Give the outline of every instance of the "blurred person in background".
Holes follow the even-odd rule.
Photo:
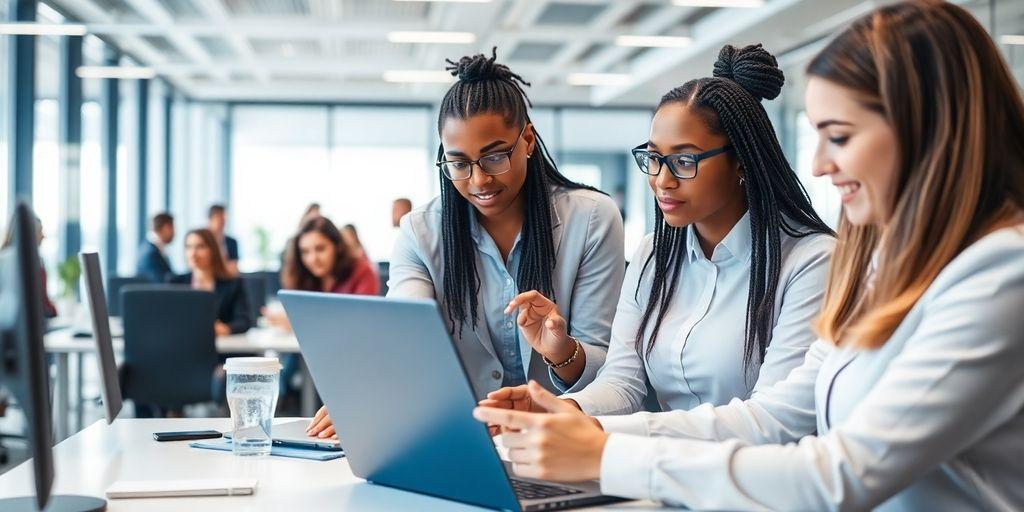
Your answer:
[[[250,316],[248,300],[241,281],[227,269],[215,236],[209,229],[193,229],[186,235],[185,242],[186,259],[190,272],[172,277],[168,282],[174,284],[184,284],[198,290],[213,291],[217,299],[217,314],[214,328],[217,336],[241,333],[246,331],[253,325],[253,320]]]

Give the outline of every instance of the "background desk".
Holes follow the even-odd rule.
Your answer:
[[[57,368],[55,379],[54,416],[53,420],[56,439],[61,440],[67,438],[72,432],[83,429],[83,408],[82,355],[88,353],[95,354],[95,341],[90,337],[74,337],[72,329],[64,328],[47,333],[44,342],[46,351],[55,357]],[[217,337],[216,342],[218,353],[244,353],[275,356],[279,354],[300,352],[295,335],[274,328],[264,327],[256,327],[244,333]],[[311,417],[315,412],[315,389],[304,362],[300,367],[303,374],[302,407],[301,414]],[[75,391],[75,423],[71,424],[70,410],[71,396],[69,377],[70,357],[74,357],[77,369]],[[122,354],[124,345],[123,338],[119,336],[111,339],[115,353]]]
[[[223,430],[229,428],[229,421],[223,418],[187,419],[122,419],[109,426],[100,421],[60,443],[55,449],[57,468],[54,492],[103,496],[105,489],[116,480],[178,479],[239,477],[259,480],[256,494],[246,497],[208,497],[108,500],[108,511],[182,511],[195,512],[237,510],[310,511],[314,510],[377,511],[415,510],[420,511],[477,511],[482,509],[453,502],[369,484],[353,475],[345,458],[324,462],[272,457],[258,458],[236,457],[229,453],[188,448],[188,441],[158,443],[152,440],[152,432],[217,428]],[[31,462],[25,462],[0,477],[0,498],[31,494],[33,488]],[[606,507],[600,510],[649,510],[657,507],[651,503],[626,503]]]

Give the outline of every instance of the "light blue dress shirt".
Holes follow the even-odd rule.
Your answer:
[[[605,360],[613,315],[624,272],[623,224],[618,208],[608,196],[595,191],[554,187],[551,193],[552,227],[555,255],[552,284],[559,309],[570,325],[570,334],[580,340],[587,362],[579,382],[591,382]],[[494,241],[476,221],[473,211],[470,234],[476,246],[476,267],[480,282],[477,329],[468,324],[454,335],[455,344],[478,399],[502,386],[524,384],[528,378],[536,380],[550,389],[555,390],[546,365],[519,332],[515,314],[504,315],[504,309],[518,292],[516,278],[521,249],[518,235],[508,261],[503,261]],[[412,297],[436,299],[444,319],[448,316],[443,299],[444,273],[440,198],[436,199],[403,217],[391,261],[388,297]]]
[[[654,274],[653,263],[641,274],[644,265],[653,248],[653,234],[645,237],[630,264],[618,303],[607,360],[594,382],[579,390],[563,396],[575,400],[587,414],[627,414],[642,410],[647,391],[645,377],[656,392],[661,410],[687,410],[704,403],[721,405],[736,397],[743,398],[782,379],[794,368],[800,365],[808,348],[815,339],[810,323],[819,311],[827,279],[828,265],[835,241],[831,235],[813,234],[798,238],[781,233],[781,263],[774,310],[772,336],[762,364],[753,362],[748,372],[744,372],[743,362],[751,254],[750,213],[741,218],[714,250],[710,259],[705,256],[695,230],[688,230],[676,289],[650,356],[643,357],[635,350],[634,339],[648,302]],[[645,334],[648,345],[655,318],[653,314]]]
[[[744,401],[736,400],[717,408],[708,403],[694,410],[597,418],[610,434],[600,463],[602,492],[618,496],[653,499],[698,509],[729,510],[858,510],[903,511],[1024,510],[1024,273],[1024,224],[991,233],[965,249],[941,271],[883,346],[873,350],[839,347],[820,340],[811,347],[803,364],[782,381]]]

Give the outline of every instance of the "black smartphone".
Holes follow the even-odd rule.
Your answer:
[[[215,430],[204,430],[202,431],[190,431],[168,432],[159,432],[153,433],[153,438],[157,441],[161,442],[168,441],[193,440],[202,439],[218,438],[222,437],[222,432]]]

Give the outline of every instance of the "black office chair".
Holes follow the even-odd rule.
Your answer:
[[[267,293],[267,279],[258,273],[242,273],[240,277],[248,301],[250,312],[250,316],[254,326],[256,321],[260,316],[260,310],[266,305]]]
[[[280,276],[279,272],[271,271],[259,271],[255,272],[250,272],[242,274],[241,277],[260,278],[264,281],[264,292],[266,297],[276,297],[277,292],[281,289]]]
[[[121,377],[125,398],[134,400],[136,404],[154,405],[163,409],[179,410],[185,405],[212,401],[218,398],[215,393],[219,381],[212,378],[219,361],[215,343],[214,324],[216,317],[216,299],[212,292],[190,289],[186,287],[151,285],[133,285],[123,289],[124,356]]]
[[[385,261],[383,262],[378,262],[378,274],[380,286],[379,294],[385,297],[388,291],[388,286],[390,263]]]
[[[123,310],[120,293],[123,287],[131,285],[138,285],[152,283],[148,280],[140,277],[126,277],[112,276],[107,279],[107,287],[106,285],[108,311],[110,316],[121,316]]]

